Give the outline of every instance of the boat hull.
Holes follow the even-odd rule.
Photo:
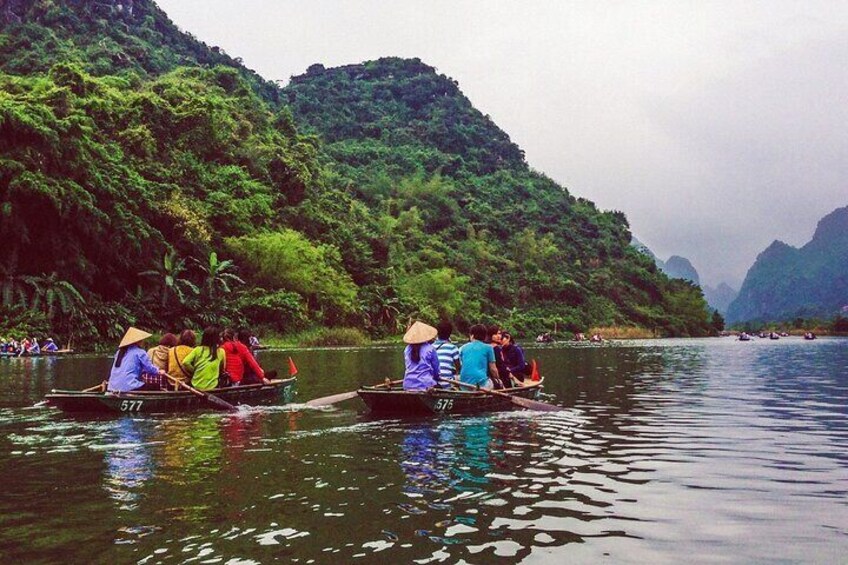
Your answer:
[[[400,389],[389,389],[384,386],[362,388],[357,392],[372,413],[379,414],[406,415],[449,414],[469,414],[509,410],[516,408],[510,399],[475,390],[458,390],[436,389],[429,391],[408,391]],[[535,399],[541,390],[543,381],[539,380],[528,385],[498,391],[514,396],[531,399]]]
[[[136,414],[172,413],[219,409],[215,404],[188,391],[144,391],[123,393],[107,392],[89,392],[54,390],[45,396],[48,404],[66,412],[85,413],[113,413]],[[290,402],[293,393],[292,386],[296,381],[296,377],[273,382],[269,385],[257,384],[206,391],[234,405],[246,405],[251,406],[277,404],[281,401]]]

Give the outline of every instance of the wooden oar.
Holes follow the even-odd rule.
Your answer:
[[[327,406],[354,398],[358,395],[358,391],[351,391],[311,400],[306,402],[306,405],[312,407],[320,407]],[[402,380],[398,380],[394,381],[388,381],[387,384],[399,384],[403,382]]]
[[[92,392],[97,391],[102,392],[106,391],[107,381],[102,381],[101,384],[85,389],[81,392]]]
[[[442,381],[451,383],[463,387],[474,389],[489,395],[508,398],[514,405],[533,410],[542,411],[564,411],[564,408],[554,405],[508,394],[501,391],[479,388],[475,385],[472,385],[455,380],[441,378]]]
[[[205,399],[211,403],[216,405],[221,408],[231,411],[235,411],[239,410],[235,406],[212,394],[201,391],[189,385],[180,379],[176,379],[168,375],[168,379],[173,383],[186,389],[196,395]]]

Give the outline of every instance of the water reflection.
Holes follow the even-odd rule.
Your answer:
[[[356,400],[327,411],[295,411],[274,406],[232,415],[216,413],[160,417],[83,420],[29,407],[39,388],[88,386],[100,360],[57,360],[56,364],[0,365],[0,378],[8,384],[0,413],[0,469],[15,477],[15,487],[0,495],[0,552],[20,560],[56,560],[56,555],[79,550],[88,561],[216,562],[451,562],[596,561],[635,562],[706,561],[840,561],[848,545],[845,471],[848,436],[846,425],[848,341],[745,343],[716,340],[673,340],[607,346],[532,350],[542,365],[548,391],[567,411],[559,414],[514,412],[473,417],[379,420],[362,418],[363,406]],[[323,350],[298,353],[303,399],[349,390],[393,371],[399,356],[396,348],[338,352]],[[33,541],[36,532],[62,532]],[[275,352],[267,352],[266,364],[274,365]],[[83,548],[70,540],[91,539]]]

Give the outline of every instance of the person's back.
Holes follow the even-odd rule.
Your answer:
[[[459,347],[450,340],[453,328],[451,322],[443,321],[437,325],[438,337],[432,344],[435,349],[439,360],[439,377],[445,379],[455,379],[459,371],[460,366],[459,361]],[[449,386],[449,382],[444,384]]]
[[[491,345],[485,343],[480,341],[473,341],[464,345],[459,349],[461,365],[460,380],[465,383],[473,385],[483,385],[489,378],[489,371],[488,369],[489,363],[495,363],[494,351]]]
[[[202,345],[193,349],[186,357],[183,362],[184,366],[192,371],[191,385],[199,390],[210,390],[218,387],[218,381],[221,370],[221,366],[226,363],[226,355],[223,349],[218,347],[213,355],[210,352],[210,348]]]
[[[428,343],[409,345],[405,348],[404,354],[405,368],[403,386],[405,390],[424,390],[437,385],[436,376],[439,372],[438,356],[432,344]],[[414,350],[416,347],[418,348],[417,356]]]
[[[408,344],[404,351],[405,370],[403,384],[404,390],[426,390],[436,385],[439,372],[439,365],[438,356],[432,344],[428,343],[437,336],[437,329],[421,322],[417,321],[407,330],[403,338],[404,342]]]
[[[492,383],[489,378],[490,374],[496,374],[494,367],[495,362],[494,351],[491,345],[482,341],[486,339],[486,328],[480,325],[475,325],[470,329],[471,335],[471,341],[460,348],[460,359],[461,365],[460,380],[467,384],[484,387],[491,387]]]

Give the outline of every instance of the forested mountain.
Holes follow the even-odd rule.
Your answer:
[[[697,271],[688,259],[673,254],[661,267],[663,271],[671,278],[684,279],[692,282],[696,285],[700,285],[700,279]]]
[[[723,282],[714,288],[707,285],[702,287],[705,298],[710,307],[716,309],[721,315],[726,315],[729,306],[739,293],[727,284]]]
[[[699,289],[682,281],[671,281],[629,245],[630,235],[624,214],[602,212],[542,175],[529,170],[518,147],[462,95],[456,83],[417,60],[387,59],[330,70],[315,65],[282,92],[224,54],[180,32],[151,1],[7,0],[0,4],[0,233],[5,252],[0,275],[0,330],[62,332],[92,339],[113,338],[130,321],[154,328],[250,321],[284,332],[314,325],[356,325],[376,335],[397,332],[409,318],[500,321],[520,332],[611,324],[642,325],[667,334],[701,334],[708,330]]]
[[[848,304],[848,207],[835,210],[820,220],[812,240],[799,249],[776,240],[759,255],[748,273],[738,296],[728,309],[728,322],[755,321],[770,321],[817,317],[829,319],[839,314]]]

